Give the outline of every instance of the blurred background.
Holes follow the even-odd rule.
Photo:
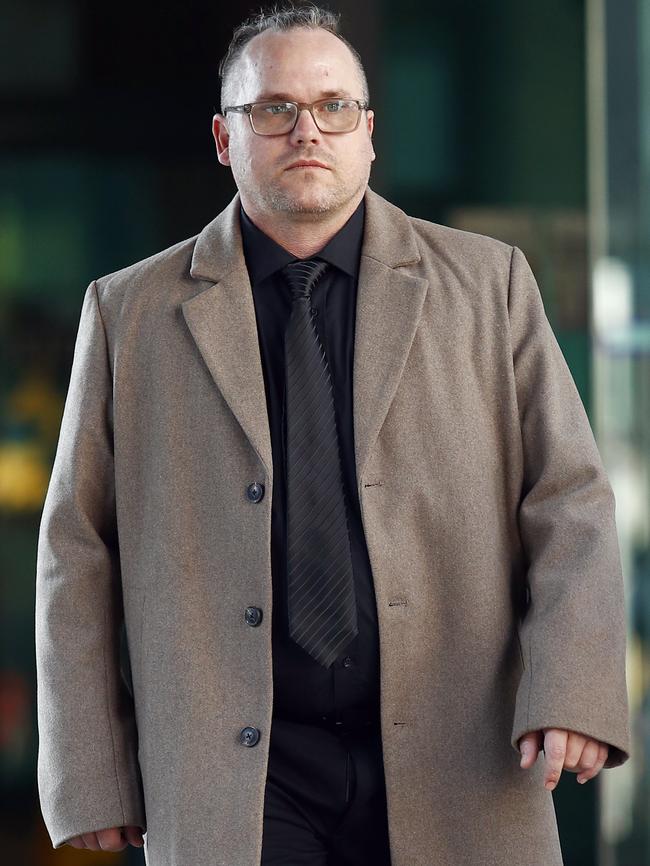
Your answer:
[[[359,50],[368,74],[375,125],[372,188],[415,216],[491,235],[523,249],[538,279],[548,316],[579,388],[615,492],[629,614],[628,674],[633,723],[633,759],[582,787],[567,773],[554,794],[566,866],[645,866],[650,863],[650,496],[650,0],[344,0],[322,4],[342,13],[343,32]],[[83,295],[89,282],[197,233],[230,201],[235,189],[229,169],[218,165],[210,128],[219,93],[217,68],[235,25],[257,7],[235,0],[223,5],[203,0],[111,0],[0,0],[0,774],[0,857],[6,865],[144,863],[140,849],[110,854],[64,848],[54,851],[42,821],[36,786],[37,747],[34,641],[35,560],[39,520],[57,440]]]

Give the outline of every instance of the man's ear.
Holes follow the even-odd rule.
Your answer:
[[[219,162],[223,165],[230,165],[229,152],[229,133],[226,124],[226,119],[222,114],[216,113],[213,118],[212,125],[212,131],[217,151]]]
[[[367,115],[367,127],[370,140],[371,147],[372,153],[372,162],[376,158],[376,154],[372,145],[372,137],[374,129],[374,110],[368,109],[366,113]]]

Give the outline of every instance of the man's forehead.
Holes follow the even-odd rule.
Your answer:
[[[246,78],[248,84],[255,84],[269,94],[274,93],[274,99],[289,86],[294,85],[306,75],[322,79],[327,87],[322,96],[332,95],[355,84],[358,78],[358,71],[349,48],[333,34],[320,28],[295,28],[288,31],[266,31],[254,37],[243,49],[240,59],[240,75]],[[317,53],[309,50],[312,46],[317,48]],[[308,54],[305,58],[305,48]]]

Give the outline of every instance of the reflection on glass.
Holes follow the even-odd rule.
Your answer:
[[[650,4],[621,0],[593,0],[588,5],[590,204],[594,430],[616,496],[616,515],[626,587],[629,638],[627,663],[632,729],[632,759],[614,773],[603,772],[600,787],[600,866],[647,866],[650,861],[650,224]]]

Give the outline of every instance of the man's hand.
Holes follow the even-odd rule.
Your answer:
[[[144,843],[140,826],[123,826],[104,829],[74,837],[66,843],[76,848],[87,848],[93,850],[102,850],[115,852],[123,850],[129,843],[135,847],[141,847]]]
[[[519,749],[522,755],[520,766],[525,769],[531,768],[537,759],[539,752],[543,748],[545,756],[544,786],[551,791],[556,787],[563,769],[578,773],[577,780],[581,784],[596,776],[603,767],[608,755],[609,748],[607,744],[575,732],[561,729],[550,728],[525,734],[519,741]]]

